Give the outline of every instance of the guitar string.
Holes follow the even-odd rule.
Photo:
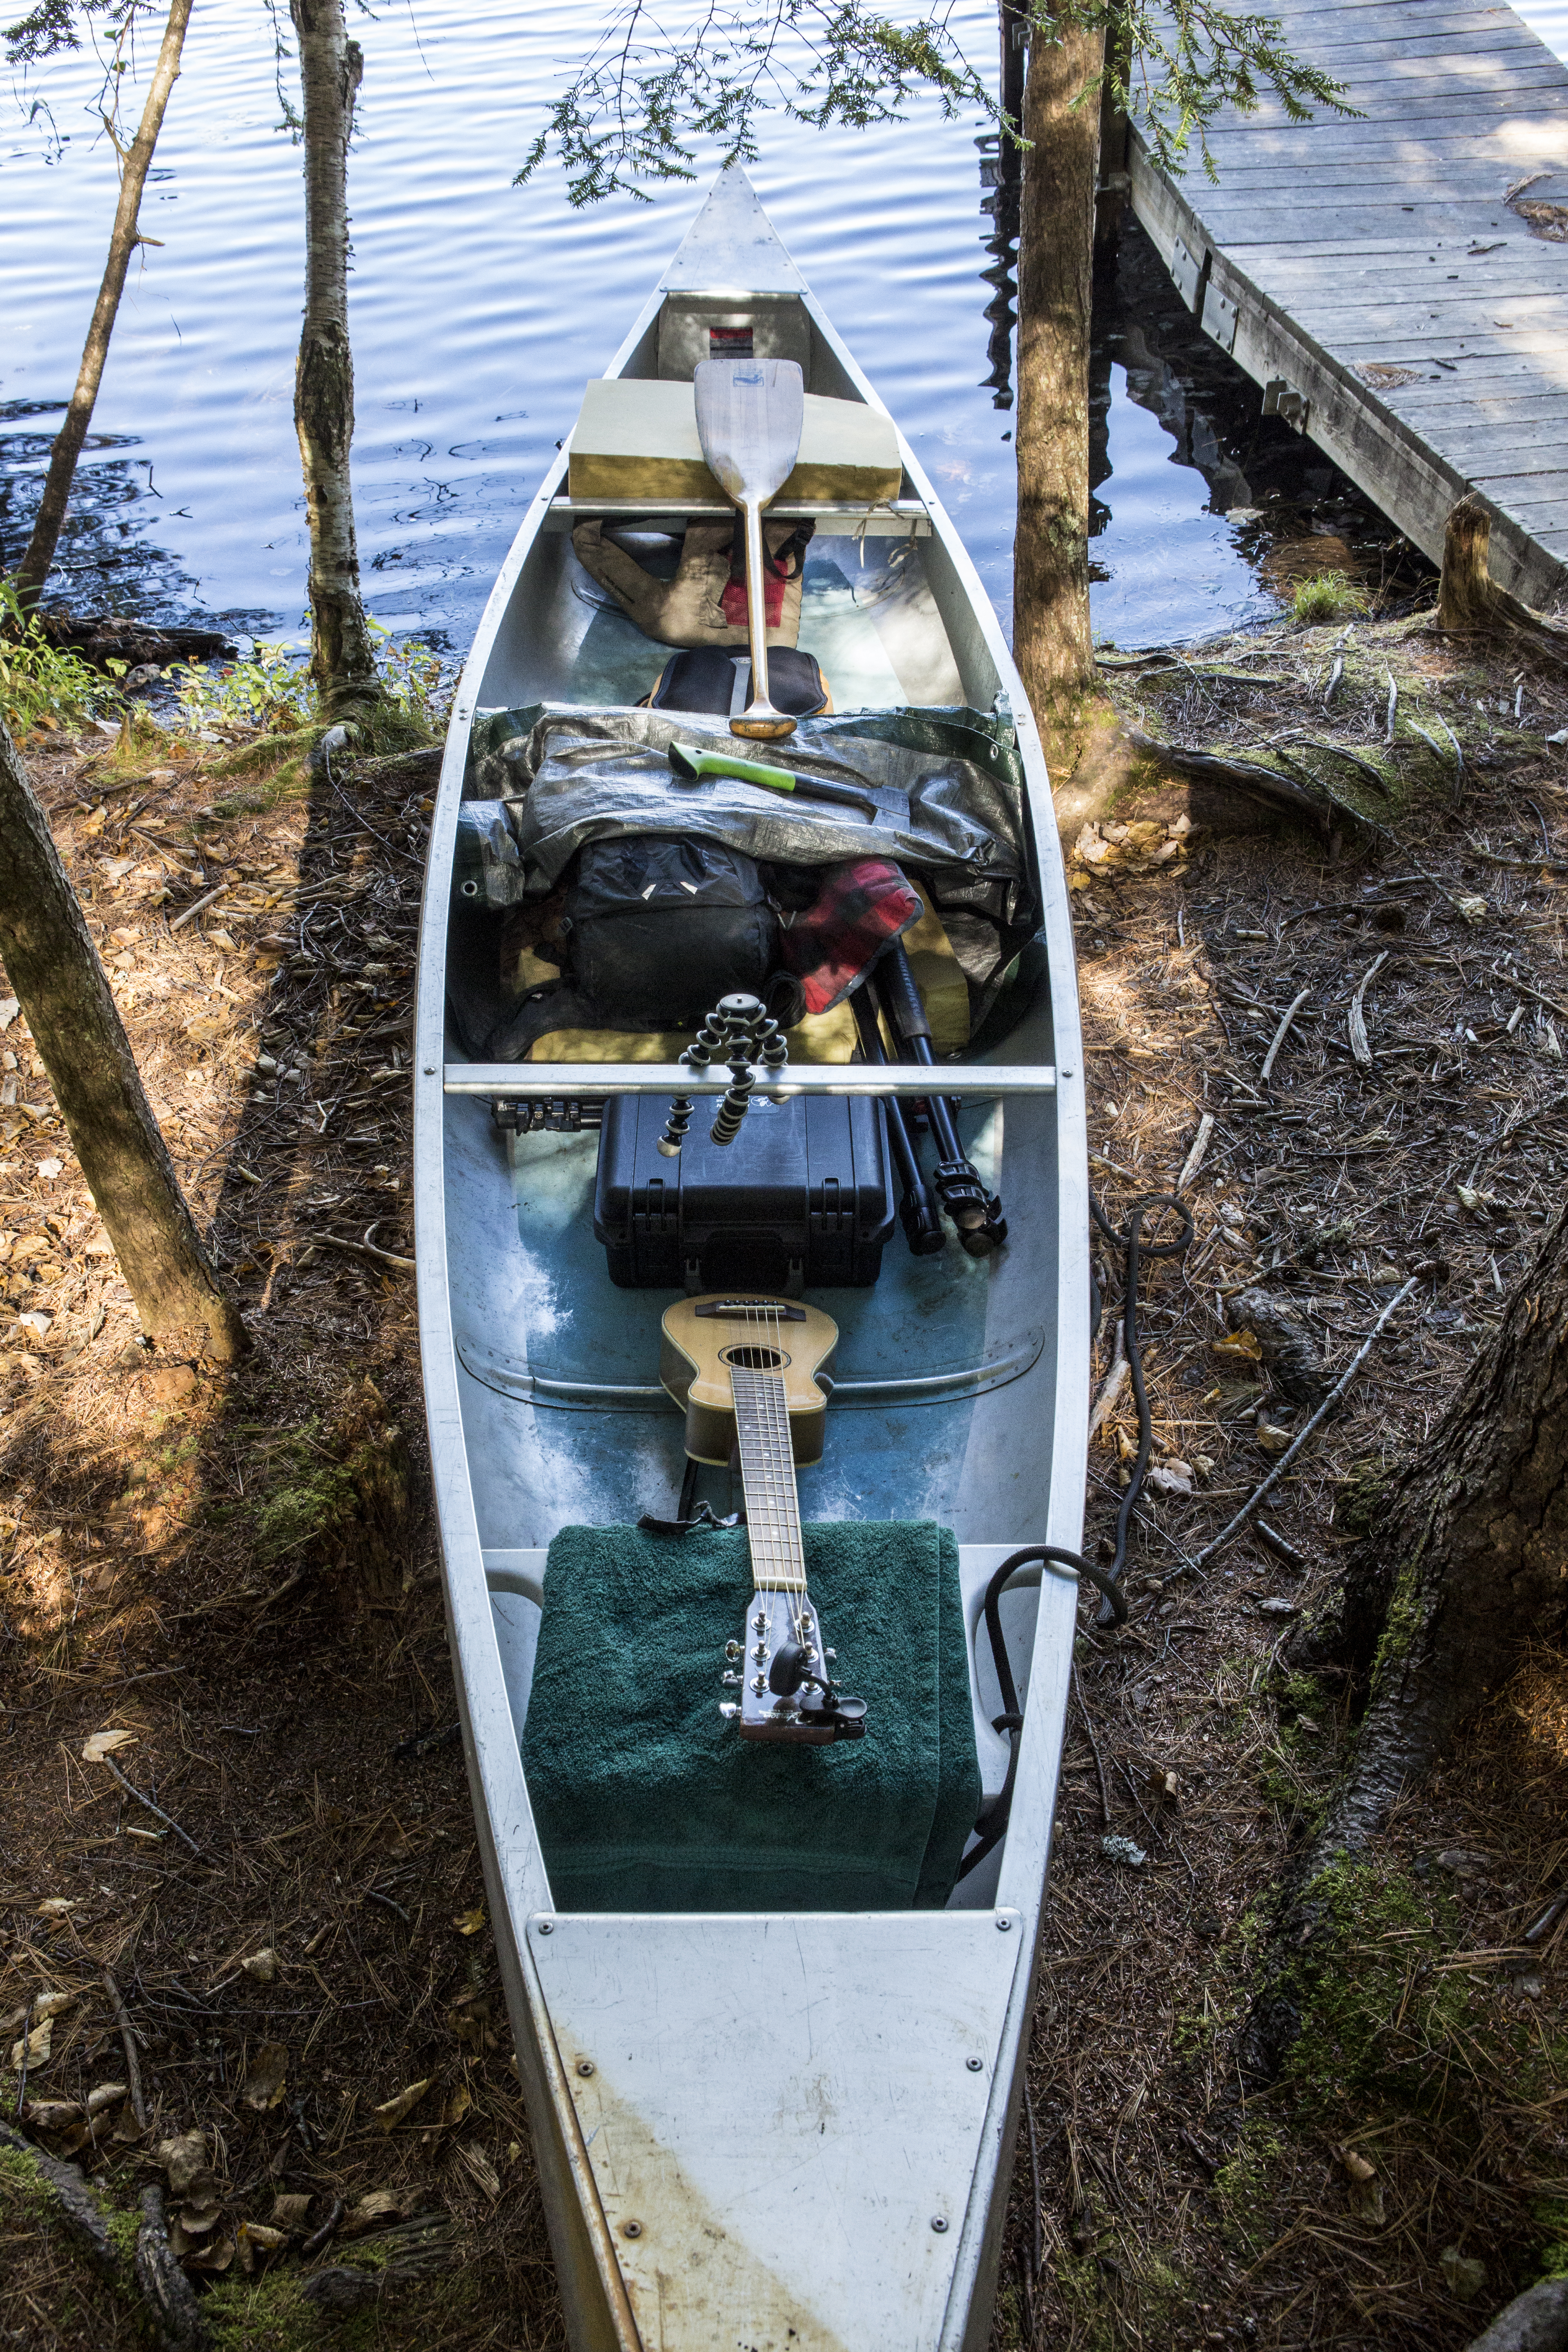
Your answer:
[[[805,1647],[804,1623],[808,1600],[786,1385],[784,1376],[783,1305],[774,1297],[746,1302],[743,1319],[761,1324],[763,1341],[771,1338],[777,1369],[729,1365],[732,1401],[736,1407],[743,1488],[748,1490],[748,1535],[756,1591],[783,1594],[791,1636]],[[752,1481],[762,1509],[761,1543],[751,1508]]]
[[[784,1367],[784,1353],[782,1307],[776,1299],[771,1302],[772,1329],[780,1370],[773,1375],[770,1399],[773,1419],[773,1440],[780,1495],[781,1548],[787,1550],[791,1580],[789,1610],[792,1634],[798,1643],[801,1638],[801,1620],[804,1614],[805,1574],[803,1545],[799,1528],[798,1494],[795,1471]]]
[[[753,1442],[751,1449],[742,1448],[743,1486],[746,1450],[752,1451],[763,1523],[761,1546],[752,1543],[754,1582],[759,1591],[783,1592],[792,1637],[800,1642],[806,1594],[786,1390],[782,1369],[784,1354],[782,1309],[778,1300],[759,1299],[749,1320],[761,1321],[764,1341],[771,1337],[780,1369],[748,1368],[745,1381],[737,1381],[731,1366],[731,1391],[737,1404],[746,1407],[740,1419]]]

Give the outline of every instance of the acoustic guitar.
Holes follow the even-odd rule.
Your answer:
[[[741,1695],[720,1709],[744,1738],[816,1744],[865,1736],[865,1702],[842,1695],[830,1671],[835,1660],[806,1585],[795,1466],[821,1460],[826,1401],[817,1379],[837,1345],[837,1326],[816,1307],[764,1295],[719,1295],[680,1300],[662,1317],[661,1381],[686,1415],[686,1452],[691,1459],[722,1465],[739,1453],[755,1592],[739,1639],[728,1642],[723,1682]]]

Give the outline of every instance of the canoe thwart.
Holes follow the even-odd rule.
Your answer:
[[[519,1101],[613,1095],[723,1096],[731,1082],[727,1067],[698,1074],[680,1064],[555,1063],[537,1065],[458,1063],[444,1066],[443,1083],[446,1094]],[[1058,1075],[1053,1066],[941,1064],[934,1066],[849,1065],[791,1066],[786,1076],[766,1075],[767,1092],[780,1096],[857,1096],[922,1097],[931,1095],[935,1079],[943,1097],[1005,1097],[1054,1095]]]
[[[825,530],[877,537],[931,536],[931,527],[926,505],[917,499],[900,498],[874,504],[858,501],[775,500],[768,507],[769,520],[816,520]],[[672,501],[668,499],[630,498],[613,499],[558,496],[550,501],[543,528],[551,533],[566,533],[584,520],[615,520],[623,523],[685,525],[689,522],[734,520],[735,509],[725,500]]]

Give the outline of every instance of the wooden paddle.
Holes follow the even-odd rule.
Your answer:
[[[741,737],[777,740],[795,731],[795,719],[776,710],[770,701],[762,510],[776,495],[795,466],[804,423],[804,380],[800,365],[789,361],[741,358],[699,362],[694,373],[696,419],[704,459],[727,496],[740,508],[743,519],[752,695],[745,712],[731,720],[731,732]]]

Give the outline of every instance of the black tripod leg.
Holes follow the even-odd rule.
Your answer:
[[[934,1094],[927,1098],[927,1108],[940,1159],[934,1173],[935,1189],[968,1255],[988,1255],[1005,1240],[1007,1229],[998,1195],[989,1192],[962,1146],[949,1099]],[[934,1068],[936,1065],[925,1008],[901,941],[894,941],[883,953],[872,975],[892,1029],[905,1043],[910,1059]]]
[[[912,1255],[934,1255],[944,1247],[945,1239],[936,1200],[921,1171],[906,1104],[895,1096],[884,1099],[889,1142],[902,1189],[899,1214]],[[865,988],[860,988],[849,999],[867,1060],[879,1066],[886,1066],[887,1058],[878,1024],[876,1007]]]

